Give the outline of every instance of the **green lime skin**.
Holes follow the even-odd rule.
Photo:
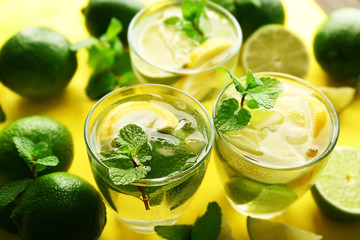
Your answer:
[[[335,11],[330,14],[318,28],[314,36],[313,44],[313,48],[317,62],[318,62],[325,72],[334,77],[340,79],[356,77],[360,74],[360,9],[350,8],[344,8]]]
[[[341,209],[337,206],[324,198],[315,184],[311,189],[311,192],[314,199],[317,205],[324,214],[336,220],[343,221],[349,221],[360,220],[360,214],[353,213],[345,211],[346,210]]]
[[[93,36],[98,37],[105,33],[110,23],[111,18],[115,17],[122,23],[123,29],[120,34],[120,38],[123,44],[127,45],[127,32],[130,22],[137,12],[144,7],[143,3],[139,0],[90,0],[88,4],[82,11],[85,17],[86,27],[89,33]]]
[[[239,23],[243,34],[243,39],[245,40],[256,30],[260,27],[264,25],[271,24],[283,24],[285,19],[285,14],[283,6],[281,0],[235,0],[234,3],[235,8],[234,13],[235,17]]]
[[[20,236],[24,240],[94,240],[99,238],[106,223],[106,209],[100,194],[95,189],[95,188],[82,178],[65,172],[56,172],[38,177],[25,191],[21,196],[17,205],[12,212],[13,219],[18,228]]]
[[[1,130],[0,135],[0,187],[4,185],[8,182],[25,178],[30,178],[32,174],[30,169],[23,159],[19,155],[16,147],[13,141],[13,137],[25,137],[36,143],[43,141],[51,145],[52,152],[59,160],[59,165],[52,167],[48,167],[43,171],[37,174],[40,175],[57,171],[66,171],[71,165],[73,157],[73,143],[71,134],[65,126],[53,119],[43,116],[30,116],[18,120],[10,124]]]
[[[51,29],[47,28],[34,27],[26,29],[16,34],[12,37],[2,46],[0,54],[0,77],[4,85],[20,95],[27,98],[37,99],[46,98],[56,95],[62,91],[68,84],[72,78],[77,68],[77,64],[76,53],[70,50],[70,43],[63,35]]]

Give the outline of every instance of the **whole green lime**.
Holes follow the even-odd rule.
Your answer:
[[[123,44],[127,45],[127,30],[130,22],[137,12],[144,7],[143,3],[139,0],[90,0],[87,6],[83,9],[83,13],[86,19],[86,26],[89,32],[93,36],[98,37],[105,33],[109,25],[112,17],[117,18],[123,24],[123,29],[120,34],[120,38]]]
[[[16,34],[7,41],[2,47],[0,54],[0,78],[5,85],[15,92],[27,98],[46,98],[57,94],[64,89],[72,78],[77,68],[77,61],[75,52],[71,51],[69,41],[61,34],[51,29],[45,28],[35,27],[26,29]]]
[[[358,76],[360,73],[360,9],[350,8],[344,8],[335,11],[330,14],[318,28],[314,36],[313,47],[316,59],[324,71],[337,78],[350,78]]]
[[[56,172],[39,177],[26,189],[20,197],[17,205],[12,212],[13,219],[19,231],[21,238],[25,240],[94,240],[99,238],[106,223],[106,211],[105,206],[100,195],[93,186],[83,179],[70,173],[60,172]]]
[[[235,0],[234,3],[235,8],[234,11],[234,15],[237,20],[240,24],[243,35],[243,39],[245,40],[256,30],[260,27],[267,24],[283,24],[285,17],[284,8],[281,0]]]
[[[29,177],[30,178],[32,174],[30,169],[23,158],[21,158],[14,142],[14,137],[24,137],[36,143],[43,141],[50,145],[52,154],[58,158],[59,162],[58,166],[48,167],[43,171],[39,173],[39,175],[57,171],[66,171],[71,165],[73,157],[73,143],[71,134],[64,125],[50,118],[43,116],[30,116],[18,120],[10,124],[0,131],[0,187],[8,182]]]

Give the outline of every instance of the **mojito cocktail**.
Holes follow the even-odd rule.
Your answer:
[[[292,76],[275,73],[260,73],[254,75],[258,78],[250,83],[246,77],[247,88],[242,91],[249,93],[245,97],[236,90],[233,83],[225,88],[218,98],[214,110],[214,118],[219,122],[220,115],[229,110],[229,106],[234,103],[242,106],[241,110],[236,107],[232,110],[235,117],[231,116],[224,120],[224,125],[215,124],[217,133],[215,146],[217,168],[228,199],[235,209],[246,215],[261,218],[269,218],[281,213],[287,208],[312,186],[334,147],[338,137],[339,127],[338,119],[335,111],[328,99],[317,89],[304,81]],[[238,122],[243,122],[240,118],[240,113],[246,113],[242,117],[252,116],[249,121],[242,129],[233,130]],[[245,87],[245,77],[239,80]],[[269,101],[273,99],[273,106],[268,107]],[[239,90],[243,87],[236,86]]]
[[[139,12],[134,18],[129,26],[128,37],[133,70],[140,81],[147,83],[157,83],[171,85],[188,93],[204,104],[211,102],[211,106],[218,94],[229,82],[229,77],[223,72],[216,70],[219,65],[234,71],[238,62],[238,56],[242,38],[240,27],[234,17],[226,10],[214,3],[203,1],[197,1],[197,4],[206,3],[202,13],[193,22],[184,20],[184,14],[195,14],[187,12],[194,8],[194,3],[190,6],[182,6],[182,1],[168,1],[156,2]],[[199,27],[192,28],[197,22]]]
[[[120,89],[107,95],[98,102],[90,112],[85,125],[85,135],[89,157],[95,180],[108,205],[113,209],[120,220],[132,230],[142,233],[153,233],[153,226],[175,223],[202,182],[207,166],[214,139],[214,132],[212,122],[208,114],[201,104],[188,95],[172,87],[153,84],[144,84]]]

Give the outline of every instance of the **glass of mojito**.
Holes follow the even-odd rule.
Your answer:
[[[277,73],[259,73],[254,75],[248,72],[247,76],[239,79],[233,77],[234,81],[223,90],[217,99],[214,108],[214,117],[216,133],[215,150],[215,159],[219,175],[224,187],[226,196],[234,208],[239,212],[249,216],[260,218],[270,218],[282,213],[294,202],[311,187],[327,161],[337,141],[339,130],[339,122],[335,111],[331,103],[318,89],[301,79],[288,75]]]
[[[190,200],[200,185],[206,171],[215,136],[213,124],[209,115],[202,105],[192,97],[173,87],[155,84],[140,84],[129,87],[121,88],[105,96],[97,102],[88,115],[85,125],[85,137],[88,154],[95,180],[105,200],[125,226],[139,233],[153,233],[153,226],[162,225],[174,224],[187,206]]]
[[[229,77],[223,72],[218,70],[217,66],[223,66],[233,71],[237,67],[239,50],[242,42],[242,34],[238,23],[231,13],[214,3],[204,0],[196,1],[190,0],[178,1],[168,0],[153,3],[138,13],[131,21],[128,32],[128,37],[130,53],[133,70],[140,81],[147,83],[159,83],[173,86],[186,92],[194,97],[207,107],[212,108],[215,99],[218,94],[229,82]]]

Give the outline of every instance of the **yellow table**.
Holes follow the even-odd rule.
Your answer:
[[[67,126],[72,134],[75,147],[75,156],[70,172],[78,175],[86,179],[95,185],[90,169],[83,137],[83,126],[88,112],[95,103],[86,96],[85,89],[91,70],[87,65],[87,54],[86,50],[80,50],[77,55],[78,59],[78,69],[70,84],[60,96],[43,101],[27,100],[15,94],[0,83],[0,103],[7,115],[7,121],[0,124],[0,129],[16,119],[31,115],[45,115],[61,122]],[[62,32],[73,43],[83,39],[88,36],[84,24],[84,19],[81,13],[81,8],[86,5],[87,0],[35,0],[31,1],[23,0],[0,0],[0,42],[1,46],[10,36],[27,27],[40,26],[47,26]],[[274,220],[296,226],[303,229],[323,235],[325,240],[352,240],[359,239],[360,233],[360,222],[347,223],[334,221],[326,217],[320,212],[312,198],[309,191],[286,212]],[[287,26],[295,31],[304,39],[311,57],[311,65],[307,80],[317,86],[334,84],[326,75],[315,61],[312,50],[312,37],[318,24],[326,17],[323,11],[311,0],[284,0],[287,16]],[[224,214],[229,221],[236,239],[249,239],[246,228],[246,217],[233,210],[225,198],[213,161],[211,162],[204,181],[187,211],[180,219],[181,223],[192,224],[198,216],[204,214],[208,202],[217,201],[220,205]],[[355,101],[340,116],[341,131],[338,145],[353,146],[360,150],[360,142],[358,136],[360,132],[360,100],[358,96]],[[127,239],[161,239],[155,235],[144,236],[132,233],[117,222],[110,209],[108,209],[108,221],[100,240]],[[0,240],[14,240],[19,238],[0,229]]]

